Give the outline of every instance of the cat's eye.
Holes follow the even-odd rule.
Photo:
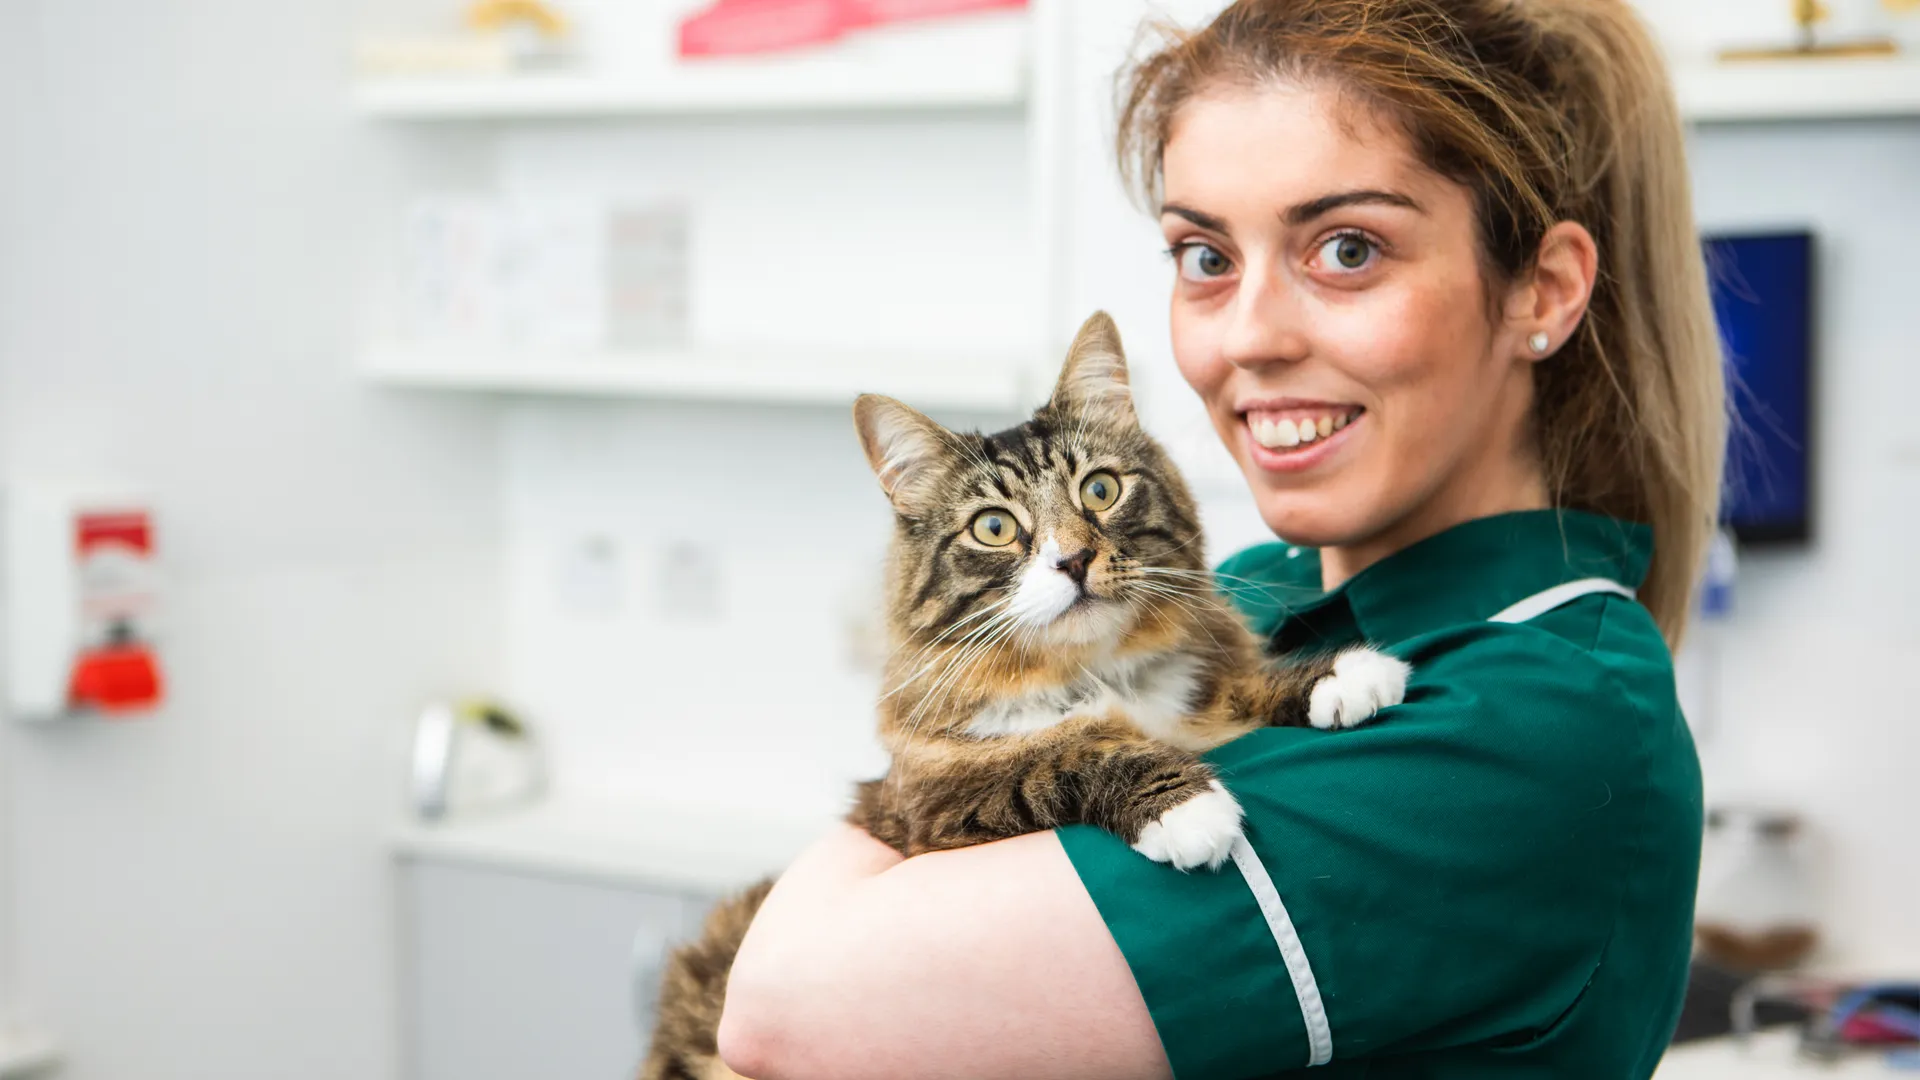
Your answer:
[[[1088,510],[1098,512],[1108,509],[1117,501],[1121,490],[1119,479],[1110,472],[1100,471],[1091,474],[1084,479],[1080,487],[1080,497],[1082,505]]]
[[[1018,531],[1017,521],[1007,511],[996,509],[983,510],[975,516],[971,525],[971,533],[976,540],[989,547],[1003,547],[1011,544],[1017,539]]]

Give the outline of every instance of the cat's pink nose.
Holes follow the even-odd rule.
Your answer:
[[[1097,554],[1093,548],[1084,548],[1072,555],[1059,558],[1055,564],[1056,568],[1065,573],[1078,584],[1084,584],[1090,564]]]

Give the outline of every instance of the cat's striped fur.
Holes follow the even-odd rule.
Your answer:
[[[892,653],[879,706],[879,733],[893,760],[887,777],[859,785],[849,820],[906,855],[975,844],[1075,822],[1105,827],[1147,855],[1183,868],[1218,866],[1239,834],[1239,808],[1197,754],[1263,725],[1348,727],[1401,700],[1406,666],[1369,649],[1267,665],[1252,634],[1213,589],[1193,499],[1166,454],[1136,421],[1117,330],[1103,313],[1081,328],[1050,401],[1019,427],[991,435],[951,432],[896,400],[866,395],[854,407],[861,443],[896,512],[887,586]],[[707,1080],[731,1075],[716,1060],[714,1036],[728,967],[765,890],[761,888],[718,909],[702,940],[671,957],[644,1080]]]

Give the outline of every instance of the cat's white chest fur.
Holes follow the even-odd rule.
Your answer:
[[[1035,733],[1074,717],[1098,717],[1120,712],[1146,735],[1167,742],[1195,707],[1194,697],[1199,687],[1201,664],[1197,658],[1183,654],[1125,658],[1086,672],[1072,683],[991,705],[981,710],[966,727],[967,734],[983,738]]]

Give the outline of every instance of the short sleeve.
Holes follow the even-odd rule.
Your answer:
[[[1420,639],[1407,700],[1366,727],[1336,734],[1296,728],[1258,730],[1208,755],[1247,812],[1246,836],[1284,911],[1277,927],[1234,862],[1215,872],[1181,873],[1141,857],[1115,837],[1085,826],[1060,831],[1065,849],[1132,969],[1178,1078],[1262,1077],[1309,1064],[1309,1014],[1277,939],[1292,933],[1335,1060],[1528,1038],[1551,1027],[1578,1002],[1607,945],[1619,885],[1646,805],[1648,713],[1580,649],[1525,627],[1473,625]]]

